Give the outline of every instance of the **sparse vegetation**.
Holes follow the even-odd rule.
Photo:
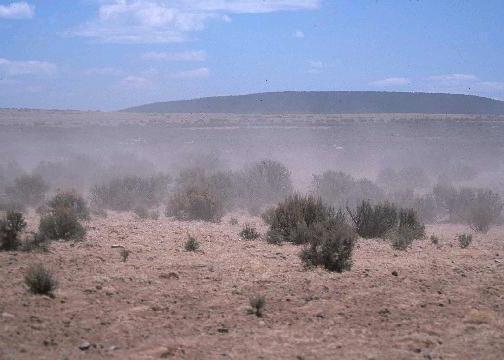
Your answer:
[[[471,243],[473,238],[471,234],[461,234],[457,236],[457,239],[459,243],[459,246],[464,249],[468,247]]]
[[[16,203],[25,206],[31,206],[33,207],[38,205],[44,200],[45,194],[49,189],[49,187],[39,175],[22,175],[15,179],[14,184],[6,187],[5,192],[11,203]]]
[[[168,194],[168,185],[171,180],[169,176],[163,174],[144,178],[135,176],[113,179],[108,183],[94,186],[91,190],[92,205],[95,207],[119,211],[129,211],[139,207],[151,208],[159,205],[164,202]]]
[[[78,194],[74,191],[69,192],[60,192],[53,197],[48,203],[49,210],[53,212],[59,209],[65,209],[72,212],[80,220],[88,220],[90,216],[90,211],[88,207],[87,202]]]
[[[384,237],[387,232],[397,226],[398,222],[398,211],[396,207],[389,203],[378,204],[373,206],[367,201],[363,201],[357,208],[354,214],[349,207],[347,210],[354,223],[356,232],[363,238],[377,238]]]
[[[324,222],[311,224],[313,225],[306,229],[305,238],[308,239],[308,244],[301,253],[300,256],[305,265],[310,266],[322,266],[329,271],[343,272],[350,269],[352,265],[352,254],[356,239],[356,234],[350,226],[343,222],[333,220],[329,220]]]
[[[7,250],[5,251],[16,250],[20,245],[20,233],[25,229],[27,225],[25,221],[22,213],[12,211],[8,211],[5,219],[0,219],[0,250]]]
[[[469,224],[474,231],[485,233],[490,229],[492,225],[496,223],[500,216],[503,208],[503,203],[499,195],[489,190],[480,189],[477,192],[474,199],[471,204],[469,209],[468,220],[467,218]]]
[[[239,223],[238,219],[233,217],[231,219],[230,217],[229,224],[232,225],[238,225]]]
[[[51,271],[47,269],[41,264],[37,264],[30,267],[27,272],[25,276],[25,282],[28,287],[32,293],[42,295],[51,295],[57,286],[57,282],[53,275]]]
[[[260,237],[260,235],[257,231],[256,228],[249,224],[246,224],[245,226],[240,233],[240,235],[243,239],[250,240],[254,240]]]
[[[208,190],[203,188],[192,187],[173,194],[170,199],[166,208],[166,216],[168,217],[172,216],[180,220],[200,220],[212,222],[218,222],[222,218],[224,211],[219,198]]]
[[[430,240],[432,244],[437,245],[438,245],[440,241],[439,237],[433,234],[430,236]]]
[[[357,180],[344,172],[327,171],[320,175],[314,175],[312,183],[313,193],[317,196],[322,198],[328,204],[337,209],[348,207],[353,208],[365,200],[375,203],[384,200],[384,192],[376,185],[371,181],[367,179],[361,179]]]
[[[195,237],[190,235],[188,235],[188,238],[185,244],[185,250],[191,252],[197,251],[199,248],[199,243]]]
[[[136,216],[141,219],[148,219],[150,216],[149,212],[145,207],[139,206],[140,207],[136,207],[133,211]]]
[[[265,298],[264,296],[260,295],[254,295],[249,298],[249,303],[253,314],[257,316],[258,317],[262,317],[264,308],[266,303]]]
[[[67,240],[81,240],[85,235],[85,229],[80,223],[75,213],[70,209],[62,207],[55,209],[48,215],[41,218],[38,231],[40,236],[50,240],[56,240],[60,239]]]

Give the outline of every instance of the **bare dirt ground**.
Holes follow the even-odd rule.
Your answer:
[[[132,214],[110,214],[108,219],[95,219],[87,223],[87,240],[77,243],[56,242],[51,244],[49,253],[0,252],[0,359],[81,359],[104,358],[133,359],[169,358],[192,359],[502,359],[504,349],[504,228],[496,228],[485,235],[476,235],[469,249],[459,249],[454,235],[469,230],[463,226],[441,225],[428,227],[427,233],[440,235],[441,241],[437,247],[427,240],[418,242],[407,252],[393,251],[387,243],[377,240],[359,240],[352,270],[341,274],[327,272],[321,269],[305,270],[298,257],[300,247],[288,244],[281,246],[271,245],[262,240],[246,241],[237,236],[244,222],[255,222],[261,232],[267,230],[260,220],[238,215],[240,225],[230,225],[228,215],[220,225],[197,222],[183,223],[164,218],[157,221],[136,219]],[[55,272],[60,284],[53,298],[29,294],[22,278],[29,265],[38,262],[46,264]],[[248,313],[249,296],[262,293],[267,301],[262,318]],[[184,247],[188,232],[196,236],[201,245],[199,253],[185,252]],[[118,249],[110,248],[117,243],[123,245],[131,252],[127,262],[122,262]],[[78,345],[87,340],[92,345],[86,350],[80,350]],[[30,216],[30,225],[34,228],[38,221]]]

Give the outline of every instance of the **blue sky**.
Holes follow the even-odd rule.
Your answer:
[[[448,92],[481,95],[504,100],[504,2],[500,0],[471,1],[385,0],[78,0],[0,1],[0,107],[14,107],[113,110],[149,102],[209,96],[285,90],[370,90]]]

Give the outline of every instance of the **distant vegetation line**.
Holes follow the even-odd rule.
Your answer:
[[[132,107],[122,110],[128,112],[171,113],[230,113],[253,114],[303,113],[326,114],[351,113],[400,113],[453,114],[504,114],[504,101],[471,95],[435,93],[393,92],[355,91],[324,91],[302,92],[289,91],[287,92],[275,92],[230,96],[218,96],[187,100],[159,102]]]

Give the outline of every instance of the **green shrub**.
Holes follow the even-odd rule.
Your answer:
[[[265,297],[261,295],[254,295],[249,298],[249,303],[252,310],[252,313],[256,315],[258,317],[262,317],[263,310],[266,304]]]
[[[15,179],[14,185],[6,187],[5,191],[10,201],[21,204],[25,206],[36,206],[44,200],[45,194],[49,189],[49,187],[39,175],[23,175]]]
[[[90,211],[88,207],[87,203],[80,195],[73,191],[69,192],[60,192],[53,197],[48,203],[49,209],[52,211],[62,208],[62,209],[66,209],[74,213],[79,220],[88,220],[90,216]]]
[[[459,244],[460,247],[464,249],[465,248],[466,248],[471,244],[472,240],[473,239],[471,234],[461,234],[457,236],[457,237]]]
[[[240,235],[243,239],[250,240],[254,240],[260,237],[260,235],[254,227],[248,224],[247,223],[240,233]]]
[[[438,245],[440,241],[439,237],[433,234],[430,236],[430,240],[432,244],[437,245]]]
[[[26,227],[26,223],[23,217],[22,213],[12,211],[8,211],[5,219],[0,219],[0,250],[16,250],[20,244],[20,240],[19,235]]]
[[[60,239],[69,240],[81,240],[85,235],[85,229],[80,223],[75,213],[69,209],[60,207],[51,212],[51,214],[41,218],[38,231],[40,236],[50,240],[56,240]]]
[[[398,250],[406,250],[410,247],[413,242],[417,237],[415,230],[407,226],[399,226],[390,230],[389,230],[385,236],[391,241],[391,245],[393,249]]]
[[[231,219],[230,217],[229,224],[232,225],[238,225],[239,223],[237,218],[232,217]]]
[[[276,233],[283,238],[283,241],[291,241],[298,238],[296,234],[299,229],[310,226],[315,223],[321,223],[336,217],[334,210],[330,207],[324,205],[321,199],[310,196],[303,196],[299,194],[295,194],[288,197],[277,205],[274,209],[268,210],[268,214],[263,216],[270,225],[270,230]]]
[[[172,216],[180,220],[190,221],[191,220],[200,220],[212,222],[218,222],[222,217],[224,212],[222,204],[219,198],[207,189],[203,189],[194,187],[182,190],[172,195],[166,207],[166,216],[168,217]]]
[[[347,210],[351,217],[354,223],[356,232],[363,238],[372,238],[383,237],[390,230],[397,226],[398,218],[397,208],[393,205],[389,203],[378,204],[373,206],[367,201],[363,201],[357,208],[354,215],[348,207]]]
[[[474,231],[486,233],[490,229],[492,225],[496,223],[500,216],[502,211],[503,205],[502,201],[499,195],[489,190],[479,189],[476,194],[474,199],[470,205],[467,222]]]
[[[37,264],[30,267],[27,272],[25,276],[25,282],[28,287],[32,293],[36,294],[45,295],[51,295],[57,286],[57,282],[52,273],[41,264]]]
[[[266,241],[271,244],[278,245],[279,245],[284,241],[284,237],[283,236],[279,231],[269,229],[266,235]]]
[[[420,239],[425,237],[425,227],[418,219],[417,213],[412,209],[400,209],[398,219],[398,227],[403,233],[408,234],[414,239]]]
[[[185,244],[185,250],[193,252],[198,250],[199,248],[199,243],[196,238],[190,235],[188,235],[188,238]]]
[[[307,237],[309,241],[307,245],[300,255],[302,260],[306,266],[321,266],[330,271],[342,272],[351,268],[352,264],[352,256],[353,250],[356,240],[356,235],[352,228],[346,224],[340,221],[329,220],[324,222],[312,224],[307,230]]]

